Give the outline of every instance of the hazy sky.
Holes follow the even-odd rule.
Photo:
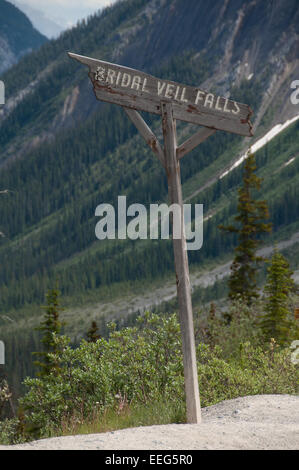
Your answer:
[[[19,4],[23,4],[40,11],[47,17],[52,20],[53,20],[65,28],[76,23],[78,19],[81,19],[103,7],[115,2],[115,0],[18,0]],[[13,3],[16,3],[12,0]]]

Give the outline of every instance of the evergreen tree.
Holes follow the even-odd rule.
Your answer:
[[[0,421],[1,419],[3,414],[7,403],[9,403],[11,408],[11,410],[14,414],[14,411],[12,403],[12,394],[9,387],[8,383],[6,379],[1,379],[0,377]]]
[[[42,332],[43,335],[41,341],[43,345],[43,351],[34,353],[36,355],[40,356],[40,361],[35,361],[35,365],[40,368],[38,375],[41,377],[49,374],[53,371],[57,373],[58,367],[55,361],[51,358],[50,354],[59,352],[53,337],[53,334],[59,334],[63,325],[59,318],[59,314],[63,309],[59,305],[59,297],[60,293],[58,289],[56,288],[48,291],[46,296],[48,305],[42,308],[46,311],[44,319],[41,324],[37,329]]]
[[[94,321],[92,321],[91,326],[87,333],[87,341],[91,343],[95,343],[101,337],[99,333],[98,332],[98,327],[96,322]]]
[[[256,255],[260,235],[271,230],[271,224],[265,222],[269,215],[266,201],[255,200],[253,192],[256,190],[260,190],[262,179],[255,174],[256,168],[255,156],[250,153],[245,162],[243,174],[243,183],[241,187],[238,191],[238,204],[237,208],[238,212],[235,218],[236,226],[231,225],[227,226],[220,225],[219,228],[229,233],[236,233],[238,236],[238,245],[235,249],[235,257],[231,267],[231,273],[229,281],[229,297],[233,300],[241,297],[249,306],[258,296],[256,282],[256,273],[259,262],[263,261],[263,258]]]
[[[288,297],[290,292],[294,287],[294,282],[292,278],[292,272],[290,269],[287,259],[275,248],[268,270],[267,281],[264,290],[266,297],[265,313],[261,322],[261,326],[266,339],[269,340],[273,338],[281,345],[285,344],[290,339],[292,328],[292,322],[288,318],[289,314],[288,303]]]
[[[5,370],[5,366],[4,365],[0,365],[0,422],[2,417],[6,418],[10,416],[11,417],[15,416],[15,411],[13,401],[13,396],[11,388],[8,382],[8,379],[7,374]]]

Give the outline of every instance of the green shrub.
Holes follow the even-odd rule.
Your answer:
[[[236,398],[241,396],[261,394],[294,394],[298,392],[298,368],[290,361],[291,353],[290,349],[281,349],[273,342],[263,348],[258,346],[254,346],[248,343],[240,343],[239,347],[240,353],[238,358],[228,360],[223,358],[223,352],[219,346],[212,348],[211,346],[200,344],[197,349],[198,367],[199,385],[201,393],[201,402],[202,406],[209,406],[221,401]]]
[[[27,419],[27,431],[35,437],[59,432],[62,423],[72,423],[77,419],[79,423],[90,418],[95,411],[100,412],[115,405],[120,395],[130,403],[149,403],[157,400],[161,397],[174,400],[183,397],[183,374],[179,327],[175,315],[166,319],[162,319],[156,315],[146,316],[142,321],[142,330],[137,328],[126,328],[119,332],[112,329],[108,341],[102,338],[95,343],[82,342],[79,348],[73,350],[69,345],[69,340],[64,337],[54,337],[62,353],[54,358],[59,366],[60,375],[53,374],[37,379],[26,379],[25,384],[30,390],[20,402],[25,411]]]
[[[225,312],[217,311],[214,305],[212,310],[204,319],[201,311],[194,321],[201,326],[202,333],[199,337],[199,342],[203,342],[213,346],[218,345],[222,351],[222,357],[227,359],[239,357],[240,353],[240,343],[250,342],[254,346],[265,344],[262,332],[259,327],[259,323],[263,310],[263,303],[259,300],[249,307],[240,300],[236,300],[229,304],[228,308]]]
[[[24,440],[20,432],[19,425],[20,427],[20,422],[18,418],[15,418],[11,419],[6,419],[2,421],[0,421],[0,444],[3,445],[17,444],[23,442]]]
[[[26,395],[20,402],[25,412],[26,432],[31,438],[57,435],[94,420],[98,422],[107,418],[107,412],[116,415],[124,404],[129,409],[165,404],[170,410],[184,408],[184,386],[180,332],[177,316],[163,317],[148,314],[139,320],[137,326],[117,331],[112,326],[108,341],[102,338],[95,343],[82,342],[78,349],[72,349],[65,337],[53,337],[59,343],[61,354],[55,358],[59,363],[60,374],[34,379],[27,379],[25,383],[29,389]],[[197,348],[198,370],[202,406],[208,406],[224,400],[247,395],[270,393],[296,393],[297,375],[296,366],[290,362],[290,349],[280,349],[273,341],[269,346],[261,347],[246,342],[238,345],[238,355],[227,356],[219,345],[199,344]],[[171,411],[167,414],[174,419],[175,413]],[[135,425],[132,416],[128,422]]]

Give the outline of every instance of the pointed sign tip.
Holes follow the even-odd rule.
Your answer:
[[[96,59],[94,59],[84,56],[70,52],[67,52],[68,56],[72,59],[74,59],[83,64],[86,65],[90,66],[90,63],[95,61],[96,63]]]

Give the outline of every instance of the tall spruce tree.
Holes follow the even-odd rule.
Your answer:
[[[41,341],[43,345],[43,351],[34,353],[32,354],[39,356],[40,360],[33,363],[40,368],[38,374],[41,377],[49,374],[52,372],[58,372],[58,366],[55,360],[50,355],[50,353],[58,353],[57,346],[53,338],[53,334],[59,334],[63,325],[59,317],[60,313],[63,309],[59,306],[59,298],[60,292],[57,288],[49,290],[46,296],[47,302],[47,306],[41,307],[46,311],[44,320],[40,323],[42,324],[36,329],[42,332],[42,337]]]
[[[229,296],[232,301],[240,297],[249,306],[258,296],[256,281],[256,272],[258,268],[258,263],[264,260],[255,254],[259,243],[259,236],[264,233],[271,231],[271,223],[264,223],[269,217],[269,215],[266,201],[255,200],[255,191],[260,190],[262,179],[258,177],[255,173],[257,167],[254,154],[250,153],[246,159],[243,174],[243,183],[238,192],[238,204],[237,208],[238,212],[235,218],[236,226],[231,225],[227,226],[220,225],[219,228],[225,232],[238,234],[238,245],[235,249],[235,256],[231,268],[231,273],[229,281]]]
[[[294,283],[288,261],[275,247],[271,262],[267,270],[268,271],[266,284],[264,288],[264,293],[266,298],[265,313],[261,321],[261,325],[264,335],[267,340],[274,338],[278,344],[283,345],[289,340],[293,339],[292,337],[292,323],[288,318],[289,314],[288,303],[288,298],[291,291],[294,287]]]
[[[98,327],[96,321],[92,321],[90,328],[87,332],[87,341],[91,343],[95,343],[101,337],[98,331]]]

